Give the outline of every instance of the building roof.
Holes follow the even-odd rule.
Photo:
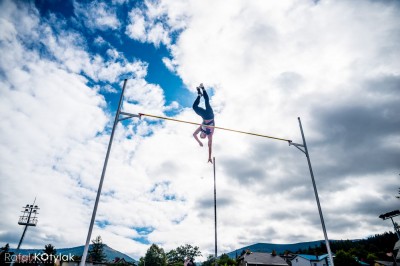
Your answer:
[[[394,265],[394,263],[389,261],[375,261],[375,263],[381,265],[386,266],[390,266]]]
[[[313,255],[302,254],[298,254],[298,255],[294,257],[298,257],[297,256],[301,257],[309,261],[319,261],[323,260],[328,257],[328,254],[320,255],[319,256]]]
[[[273,256],[272,254],[268,253],[257,252],[253,252],[249,254],[244,254],[243,259],[243,260],[249,264],[267,265],[286,266],[288,265],[284,259],[277,255]]]

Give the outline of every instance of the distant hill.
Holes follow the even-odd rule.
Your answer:
[[[113,261],[116,257],[123,258],[128,262],[136,262],[136,260],[123,253],[113,249],[105,244],[104,245],[103,250],[107,258],[107,261]],[[79,247],[65,248],[57,248],[56,246],[57,254],[67,255],[70,254],[80,256],[82,256],[84,250],[84,246],[77,246]],[[23,255],[38,253],[43,253],[43,248],[41,249],[21,249],[20,248],[19,253]],[[10,249],[10,252],[14,252],[17,250],[15,249]],[[89,251],[90,249],[92,245],[90,245],[89,247]]]
[[[263,243],[259,243],[244,247],[228,253],[226,254],[231,258],[235,258],[240,255],[243,250],[247,250],[248,249],[253,252],[262,252],[271,253],[274,249],[278,254],[282,253],[287,250],[290,250],[291,252],[295,252],[299,250],[300,249],[308,249],[309,247],[313,248],[315,247],[319,247],[321,243],[325,243],[325,241],[321,240],[318,241],[304,242],[292,244],[281,244]]]

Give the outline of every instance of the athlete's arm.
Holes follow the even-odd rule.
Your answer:
[[[198,142],[200,146],[203,146],[202,142],[199,140],[198,135],[198,134],[201,130],[201,126],[199,126],[193,134],[193,136],[197,142]]]

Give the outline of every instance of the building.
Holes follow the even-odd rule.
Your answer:
[[[394,247],[394,251],[397,251],[396,261],[400,261],[400,240],[396,242]]]
[[[329,261],[329,257],[328,254],[320,255],[321,256],[312,255],[298,254],[291,260],[292,266],[328,266],[330,265]]]
[[[393,262],[387,261],[375,261],[374,266],[394,266],[397,265]]]
[[[239,257],[239,266],[288,266],[287,262],[284,259],[277,255],[273,255],[269,253],[257,252],[252,252],[246,251],[243,255]]]

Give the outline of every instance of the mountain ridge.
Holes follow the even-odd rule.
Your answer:
[[[300,249],[308,249],[309,247],[313,248],[314,247],[320,246],[321,242],[323,244],[326,242],[323,240],[318,240],[314,241],[302,242],[290,244],[285,244],[263,243],[258,243],[243,247],[230,252],[226,253],[230,258],[236,258],[236,256],[240,256],[241,252],[245,250],[249,250],[253,252],[265,252],[270,253],[274,250],[278,253],[282,253],[286,251],[286,250],[290,250],[291,252],[295,252],[299,250]]]
[[[128,262],[136,262],[136,260],[125,254],[112,248],[105,244],[103,244],[103,250],[107,258],[107,261],[112,261],[117,257],[121,259],[123,258]],[[55,248],[58,254],[66,255],[69,254],[80,256],[82,256],[84,249],[85,246],[75,246],[77,247],[65,248]],[[43,253],[43,249],[20,249],[18,252],[19,254],[24,255],[39,253]],[[10,248],[10,252],[16,252],[16,249],[14,249]],[[89,251],[90,249],[92,245],[93,244],[89,245]]]

